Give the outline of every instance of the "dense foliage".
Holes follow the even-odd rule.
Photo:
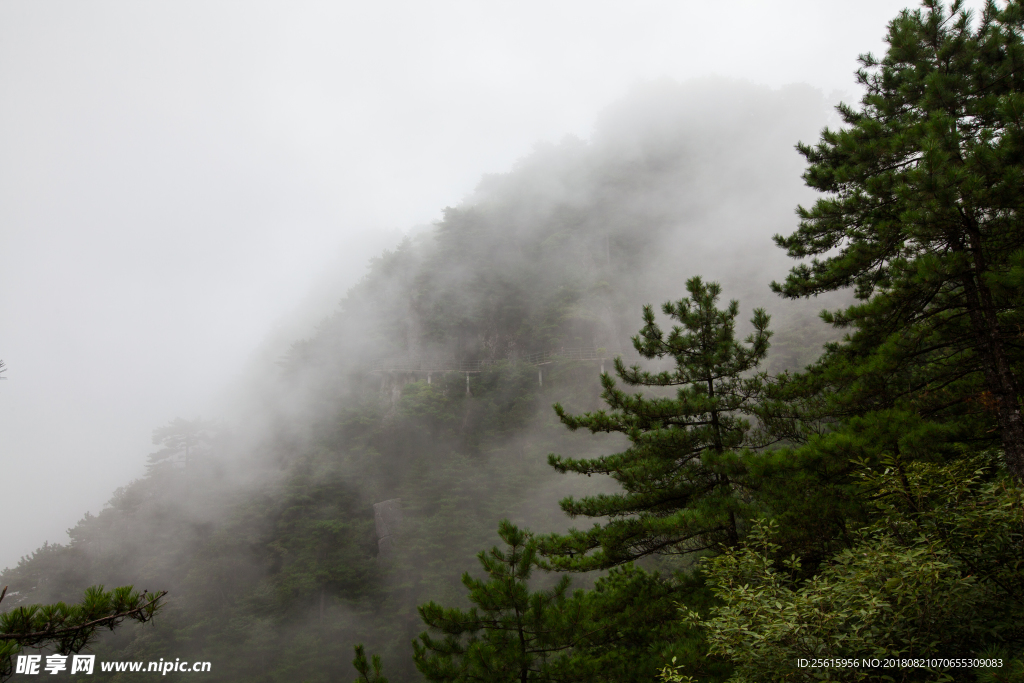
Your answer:
[[[1022,217],[1021,99],[1024,15],[1020,3],[987,4],[975,23],[958,2],[949,8],[929,0],[920,11],[905,11],[890,24],[886,57],[863,56],[859,80],[867,89],[861,108],[839,107],[846,127],[824,132],[818,146],[799,146],[810,165],[804,180],[826,194],[810,209],[800,209],[800,230],[775,240],[794,257],[816,257],[797,266],[776,290],[791,298],[852,286],[860,303],[822,317],[848,333],[805,372],[783,378],[775,398],[788,403],[791,445],[766,459],[765,500],[775,521],[760,522],[744,546],[704,562],[702,569],[719,603],[706,613],[687,612],[708,637],[709,651],[736,664],[735,680],[979,680],[1020,680],[1024,637],[1017,619],[1024,597],[1024,510],[1020,495],[1024,450],[1019,391]],[[833,668],[797,666],[798,659],[859,659],[861,664]],[[982,665],[954,666],[941,658],[999,660],[997,671]],[[829,513],[829,525],[802,522],[800,513],[816,509]],[[892,657],[928,659],[921,665],[884,665]],[[779,471],[801,483],[804,493],[777,480]],[[845,506],[830,506],[826,499],[837,494]],[[669,677],[687,675],[679,664]]]
[[[1020,115],[1024,108],[1024,8],[1017,2],[987,3],[975,27],[959,1],[947,10],[939,1],[928,0],[921,11],[905,11],[890,24],[886,57],[863,56],[858,80],[867,89],[860,108],[840,107],[845,127],[823,132],[820,144],[799,146],[810,165],[803,178],[823,195],[811,209],[800,208],[800,229],[776,240],[793,258],[816,257],[797,266],[776,290],[789,297],[810,296],[850,286],[862,302],[826,317],[834,326],[851,330],[848,341],[832,348],[822,364],[827,381],[842,386],[837,396],[847,410],[859,412],[898,406],[948,428],[946,436],[975,442],[996,437],[1013,476],[1024,479],[1024,428],[1019,407],[1021,275],[1024,264],[1024,233],[1020,223],[1024,200],[1024,130]]]
[[[976,456],[950,465],[890,462],[882,472],[864,470],[862,484],[878,511],[876,522],[858,531],[853,545],[837,555],[812,578],[803,580],[799,556],[782,557],[774,536],[778,526],[770,522],[758,523],[743,546],[706,561],[703,570],[719,603],[707,618],[691,610],[688,615],[707,632],[711,651],[738,664],[734,680],[821,680],[818,667],[800,668],[797,661],[821,659],[874,660],[875,665],[851,664],[829,670],[830,680],[869,680],[887,675],[894,680],[974,680],[974,673],[932,663],[917,667],[886,664],[888,659],[972,657],[1003,660],[1004,680],[1020,680],[1020,655],[1024,634],[1018,619],[1024,597],[1024,502],[1020,486],[996,475],[991,464]]]

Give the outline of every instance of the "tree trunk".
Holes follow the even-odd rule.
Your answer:
[[[970,236],[974,262],[974,273],[967,273],[962,279],[966,295],[968,314],[978,347],[983,357],[983,369],[986,387],[995,400],[997,416],[1007,469],[1015,479],[1024,483],[1024,425],[1018,405],[1018,388],[1003,347],[996,310],[989,290],[982,280],[985,264],[975,235],[972,230]]]

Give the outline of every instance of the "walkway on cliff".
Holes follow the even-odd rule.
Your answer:
[[[474,360],[470,361],[439,357],[425,357],[415,356],[377,359],[371,367],[371,372],[394,373],[416,373],[437,374],[453,372],[464,373],[478,373],[492,366],[504,364],[524,364],[537,367],[560,361],[588,361],[611,362],[616,356],[622,356],[625,361],[633,362],[642,360],[633,348],[627,351],[590,347],[568,347],[555,350],[536,353],[518,357],[493,360]]]

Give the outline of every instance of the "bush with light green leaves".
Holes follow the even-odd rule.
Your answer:
[[[1024,680],[1020,659],[1024,646],[1024,628],[1018,616],[1024,612],[1024,488],[1013,484],[989,457],[977,456],[949,464],[909,463],[890,458],[881,470],[863,470],[863,489],[877,510],[876,522],[858,533],[852,547],[839,553],[812,578],[801,581],[800,559],[779,557],[779,547],[772,539],[777,527],[770,521],[758,521],[745,545],[703,562],[703,569],[720,604],[704,615],[688,611],[689,620],[705,630],[712,654],[728,658],[736,667],[732,681],[892,680],[897,681]],[[887,669],[864,667],[863,660],[891,658],[1002,658],[1004,666],[994,671],[930,667]],[[860,666],[819,668],[797,666],[800,659],[858,659]],[[665,681],[683,681],[687,672],[670,666],[662,673]]]

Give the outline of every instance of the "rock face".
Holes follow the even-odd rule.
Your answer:
[[[373,505],[375,516],[376,531],[378,538],[378,559],[384,559],[389,558],[393,550],[393,536],[398,530],[402,520],[401,499],[397,498],[377,503]]]

